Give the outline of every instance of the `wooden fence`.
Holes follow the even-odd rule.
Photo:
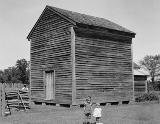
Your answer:
[[[14,107],[14,109],[21,110],[21,109],[26,110],[30,108],[29,105],[29,93],[28,91],[18,90],[20,89],[12,90],[5,90],[5,85],[1,83],[0,84],[0,112],[1,116],[3,116],[7,113],[11,114],[11,111]]]

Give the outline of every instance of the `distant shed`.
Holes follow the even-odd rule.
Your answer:
[[[30,54],[31,68],[31,84],[30,84],[32,100],[37,101],[47,102],[63,104],[81,104],[87,96],[91,96],[94,102],[98,102],[121,101],[130,101],[133,97],[133,80],[132,57],[132,40],[135,36],[135,33],[106,19],[91,16],[57,8],[56,7],[46,6],[46,7],[33,28],[32,29],[27,38],[30,42],[31,46]]]
[[[134,90],[135,94],[134,92],[135,96],[135,97],[140,96],[140,95],[145,93],[147,89],[147,79],[148,75],[145,71],[144,73],[144,70],[140,69],[142,68],[140,67],[135,63],[134,64]]]

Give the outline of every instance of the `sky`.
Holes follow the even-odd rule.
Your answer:
[[[133,41],[133,60],[138,63],[146,55],[151,55],[160,54],[160,0],[0,0],[0,69],[4,69],[15,65],[16,61],[19,59],[25,58],[26,60],[30,60],[30,42],[26,38],[28,34],[44,9],[46,5],[48,5],[77,12],[99,17],[105,18],[118,24],[136,33],[136,35]]]

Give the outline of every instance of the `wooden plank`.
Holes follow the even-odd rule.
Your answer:
[[[5,85],[6,84],[2,83],[2,116],[6,115],[5,114],[6,101],[5,100]]]
[[[75,33],[73,27],[70,28],[71,32],[71,55],[72,69],[72,105],[75,105],[76,103],[75,104],[76,100],[76,83],[75,68]]]
[[[75,28],[75,31],[78,36],[83,36],[81,37],[85,36],[92,37],[97,39],[98,37],[98,39],[101,38],[106,39],[106,38],[115,40],[116,42],[116,40],[126,42],[130,42],[132,38],[132,37],[126,35],[122,35],[116,34],[101,30],[102,31],[98,30],[95,30],[87,28],[84,28],[79,27]]]
[[[117,41],[113,41],[106,39],[96,39],[92,37],[90,37],[80,36],[76,35],[76,84],[77,92],[76,90],[77,98],[77,99],[81,99],[86,97],[89,95],[95,98],[99,97],[99,98],[103,99],[104,95],[109,101],[110,98],[111,102],[113,99],[120,100],[130,100],[132,96],[132,72],[131,45],[129,40],[129,42]]]
[[[0,81],[0,116],[3,116],[2,112],[3,114],[2,105],[2,83]]]
[[[148,81],[146,79],[145,84],[145,93],[148,93]]]
[[[72,97],[71,93],[72,93],[72,75],[71,54],[71,42],[70,27],[73,25],[55,13],[47,10],[39,21],[36,27],[32,33],[32,36],[30,36],[31,41],[31,81],[32,79],[31,86],[31,91],[32,97],[35,97],[39,99],[44,99],[46,98],[45,94],[46,90],[45,89],[44,72],[47,71],[51,70],[55,70],[55,82],[56,84],[55,89],[56,87],[55,96],[55,101],[59,100],[61,102],[63,97],[63,102],[66,101],[71,101]],[[54,67],[50,67],[51,64]]]
[[[5,88],[4,83],[1,83],[0,81],[0,115],[3,116],[5,115],[5,109],[6,105],[5,100]]]
[[[55,79],[56,85],[56,92],[55,101],[62,100],[73,104],[77,104],[75,99],[82,99],[87,95],[92,95],[97,98],[101,98],[106,97],[111,99],[124,99],[128,100],[131,96],[132,90],[132,75],[131,40],[132,36],[126,34],[121,32],[117,32],[105,30],[93,29],[81,26],[82,28],[77,27],[73,29],[73,25],[60,16],[55,13],[51,11],[46,11],[40,20],[36,27],[32,33],[31,40],[32,38],[31,47],[31,79],[32,77],[31,91],[34,97],[41,99],[45,99],[45,91],[43,77],[44,76],[43,71],[55,69],[56,71]],[[55,65],[49,69],[48,65]]]
[[[133,100],[135,100],[135,91],[134,88],[135,90],[134,77],[134,69],[133,56],[133,44],[131,44],[131,53],[132,65],[132,74],[133,86]]]

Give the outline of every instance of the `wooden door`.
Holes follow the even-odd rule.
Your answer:
[[[55,84],[54,75],[54,71],[50,72],[46,72],[45,74],[46,84],[46,100],[50,100],[55,99]]]

